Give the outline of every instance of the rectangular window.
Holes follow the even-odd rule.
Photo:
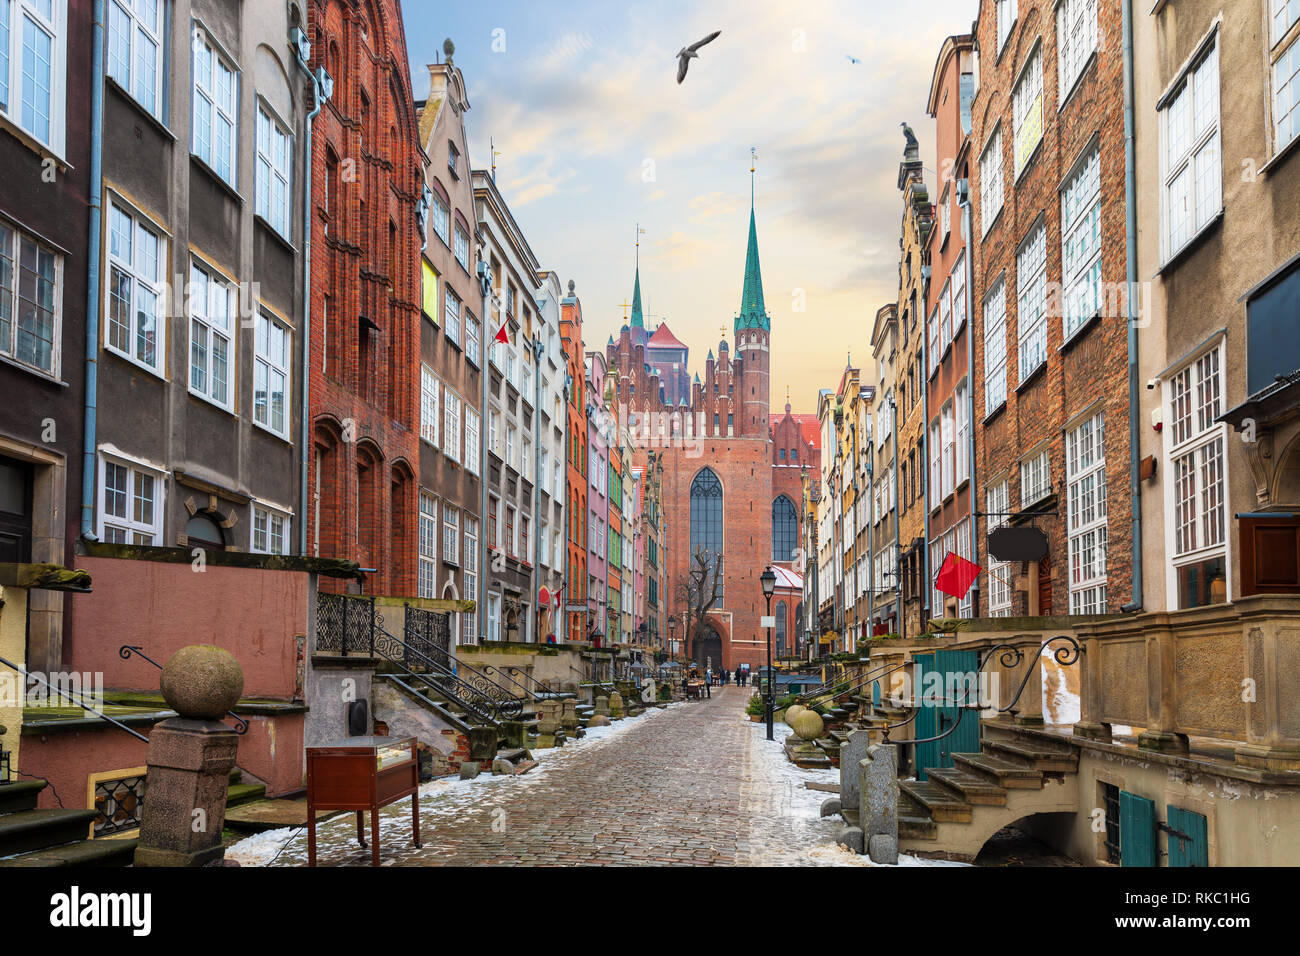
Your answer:
[[[1002,208],[1004,199],[1002,139],[999,124],[990,137],[980,157],[981,201],[982,228],[985,235]]]
[[[942,446],[940,499],[945,499],[952,494],[955,484],[955,440],[954,417],[952,403],[947,401],[941,409],[941,436]]]
[[[503,547],[507,554],[517,557],[517,542],[515,533],[516,521],[516,508],[511,505],[506,505],[504,514]]]
[[[465,230],[458,224],[455,225],[455,242],[454,253],[457,261],[468,273],[469,269],[469,237]]]
[[[164,309],[162,281],[165,259],[165,246],[159,235],[119,204],[113,201],[109,209],[107,318],[106,348],[162,375],[165,338],[165,323],[161,321]]]
[[[929,432],[929,487],[934,499],[928,503],[932,508],[938,506],[942,499],[941,489],[942,485],[942,457],[941,422],[937,420],[930,425]]]
[[[287,239],[291,236],[290,216],[292,136],[262,102],[258,102],[256,125],[255,212]]]
[[[470,473],[477,476],[479,472],[480,438],[480,417],[478,412],[466,403],[465,408],[464,465]]]
[[[1185,74],[1176,90],[1161,107],[1163,252],[1166,262],[1217,216],[1221,206],[1221,177],[1218,54],[1216,37],[1211,46]]]
[[[0,5],[0,113],[31,136],[56,153],[62,153],[64,146],[65,53],[67,37],[67,0],[4,0]]]
[[[1104,614],[1107,606],[1106,595],[1107,512],[1104,440],[1104,415],[1098,414],[1066,434],[1066,453],[1068,513],[1069,592],[1070,614]]]
[[[507,423],[506,430],[505,457],[504,460],[507,465],[511,467],[516,467],[515,449],[516,441],[516,429],[511,425]]]
[[[1001,52],[1017,19],[1017,0],[996,0],[997,52]]]
[[[62,257],[33,238],[0,221],[0,353],[31,367],[58,377],[61,361],[61,335]]]
[[[464,352],[467,360],[476,367],[480,364],[479,349],[480,324],[477,319],[467,310],[464,317]]]
[[[284,438],[288,438],[290,425],[289,412],[290,379],[288,366],[290,359],[289,331],[270,316],[259,312],[256,323],[254,374],[253,418],[255,423]]]
[[[196,27],[192,36],[194,89],[192,123],[193,127],[192,152],[219,176],[231,185],[235,185],[236,167],[235,162],[237,131],[237,70],[215,47],[206,31]]]
[[[1006,365],[1007,343],[1005,295],[1006,291],[1005,280],[1000,277],[993,290],[984,301],[984,346],[985,356],[984,383],[986,404],[985,415],[990,414],[1007,400],[1007,370]]]
[[[940,318],[937,305],[935,310],[931,313],[927,321],[928,370],[930,375],[934,374],[939,365],[940,355]]]
[[[1017,254],[1019,383],[1023,382],[1046,361],[1046,330],[1046,224],[1040,222]]]
[[[421,365],[421,416],[420,437],[435,447],[439,445],[439,403],[440,381],[429,366]]]
[[[190,391],[224,408],[232,406],[232,391],[230,382],[232,342],[234,323],[234,293],[221,277],[207,271],[196,263],[192,263],[187,299],[190,319]]]
[[[944,350],[951,341],[952,337],[951,308],[950,287],[949,283],[945,282],[939,295],[939,347]]]
[[[487,545],[497,550],[501,548],[498,519],[499,509],[499,499],[495,496],[489,496],[489,501],[487,529]]]
[[[442,450],[447,457],[453,461],[460,462],[461,458],[461,398],[449,388],[444,386],[443,404],[444,408],[444,428],[442,446]]]
[[[1025,508],[1047,496],[1051,491],[1049,452],[1045,450],[1033,458],[1021,463],[1021,507]]]
[[[1005,617],[1011,615],[1012,603],[1010,563],[999,561],[990,554],[988,558],[989,565],[988,586],[989,617]],[[1008,483],[1004,480],[986,490],[986,506],[988,514],[988,531],[990,532],[1007,523],[1009,507]]]
[[[460,543],[459,510],[443,505],[443,562],[459,566],[460,558]]]
[[[1300,134],[1300,34],[1293,35],[1285,46],[1281,45],[1300,17],[1300,0],[1272,0],[1272,78],[1274,102],[1274,153],[1282,150]]]
[[[525,515],[520,515],[520,548],[519,555],[522,560],[531,564],[530,540],[530,526],[531,522],[529,516]]]
[[[281,512],[254,505],[250,548],[251,552],[281,555],[287,553],[286,546],[289,535],[290,519]]]
[[[1057,8],[1059,98],[1063,100],[1068,97],[1093,52],[1097,49],[1097,17],[1096,0],[1062,0]]]
[[[448,206],[436,192],[433,192],[431,211],[434,230],[445,245],[451,247],[451,235],[450,230],[451,226],[450,211]]]
[[[437,552],[438,504],[434,496],[424,491],[419,492],[419,539],[418,596],[422,598],[437,598]]]
[[[956,387],[953,400],[956,423],[955,456],[955,482],[958,486],[970,477],[969,463],[970,422],[969,389],[967,381],[963,379]]]
[[[444,314],[444,333],[450,341],[459,346],[461,345],[460,323],[460,312],[461,300],[448,288],[445,295]]]
[[[110,0],[108,12],[107,74],[152,115],[162,120],[162,100],[159,81],[161,73],[163,0]],[[0,40],[5,35],[0,27]]]
[[[464,591],[463,598],[476,601],[478,597],[478,519],[467,514],[464,517],[464,548],[463,571]],[[463,637],[461,642],[467,644],[477,643],[477,611],[462,612]]]
[[[1063,329],[1065,340],[1096,314],[1101,306],[1102,276],[1100,224],[1101,207],[1100,184],[1100,145],[1094,147],[1065,182],[1061,195],[1062,217],[1062,257],[1064,281]]]
[[[1018,80],[1012,95],[1014,126],[1014,177],[1018,178],[1041,141],[1043,134],[1043,102],[1042,57],[1041,48],[1033,53]]]
[[[520,474],[528,481],[532,482],[531,457],[532,442],[526,439],[521,443],[521,453]]]
[[[959,334],[967,316],[966,289],[966,276],[965,251],[959,255],[950,275],[951,286],[952,328],[952,334],[954,338]]]
[[[163,505],[163,475],[157,471],[122,460],[101,456],[100,513],[99,537],[106,542],[154,546],[162,543]]]
[[[1171,480],[1166,505],[1167,521],[1172,529],[1174,570],[1178,578],[1179,607],[1227,601],[1224,565],[1226,557],[1226,520],[1225,425],[1215,421],[1222,412],[1221,345],[1217,345],[1170,378],[1165,386],[1168,405],[1167,455],[1171,463]]]

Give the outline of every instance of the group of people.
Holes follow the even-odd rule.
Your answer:
[[[745,664],[733,671],[725,669],[714,671],[712,667],[706,669],[706,686],[735,684],[742,687],[747,685],[749,678],[749,669]]]

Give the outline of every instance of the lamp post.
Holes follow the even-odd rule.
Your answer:
[[[667,622],[670,636],[669,647],[670,658],[676,661],[677,655],[677,648],[675,636],[675,631],[677,624],[677,619],[675,615],[669,615]]]
[[[766,601],[768,622],[767,633],[767,698],[766,705],[767,727],[767,740],[774,740],[773,724],[774,710],[774,675],[772,661],[772,651],[771,602],[776,582],[776,576],[770,564],[759,578]]]

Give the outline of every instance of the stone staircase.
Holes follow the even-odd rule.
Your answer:
[[[137,839],[87,839],[89,828],[98,811],[88,809],[37,809],[39,794],[48,786],[45,780],[25,780],[0,785],[0,867],[129,866],[133,860]]]
[[[954,768],[927,768],[927,781],[901,780],[898,807],[900,851],[973,862],[986,841],[1002,828],[1034,813],[1077,812],[1079,803],[1076,776],[1079,752],[1051,735],[990,720],[983,724],[980,752],[953,755]]]

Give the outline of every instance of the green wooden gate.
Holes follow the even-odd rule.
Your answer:
[[[927,769],[954,767],[953,753],[976,753],[979,749],[979,724],[978,711],[966,710],[964,705],[978,703],[978,655],[975,651],[945,650],[913,655],[916,662],[914,691],[918,705],[915,739],[921,740],[943,734],[956,724],[956,729],[941,739],[916,744],[915,757],[918,781],[927,780]],[[937,695],[938,703],[921,700],[923,692],[934,689],[933,677],[925,678],[926,674],[939,674],[943,682]]]
[[[1155,805],[1152,800],[1121,790],[1119,795],[1120,817],[1120,865],[1124,867],[1153,867],[1157,865],[1156,852],[1156,834]]]
[[[1168,804],[1166,823],[1170,829],[1185,835],[1181,837],[1172,832],[1166,832],[1168,847],[1168,867],[1208,867],[1208,834],[1207,819],[1204,815]]]

